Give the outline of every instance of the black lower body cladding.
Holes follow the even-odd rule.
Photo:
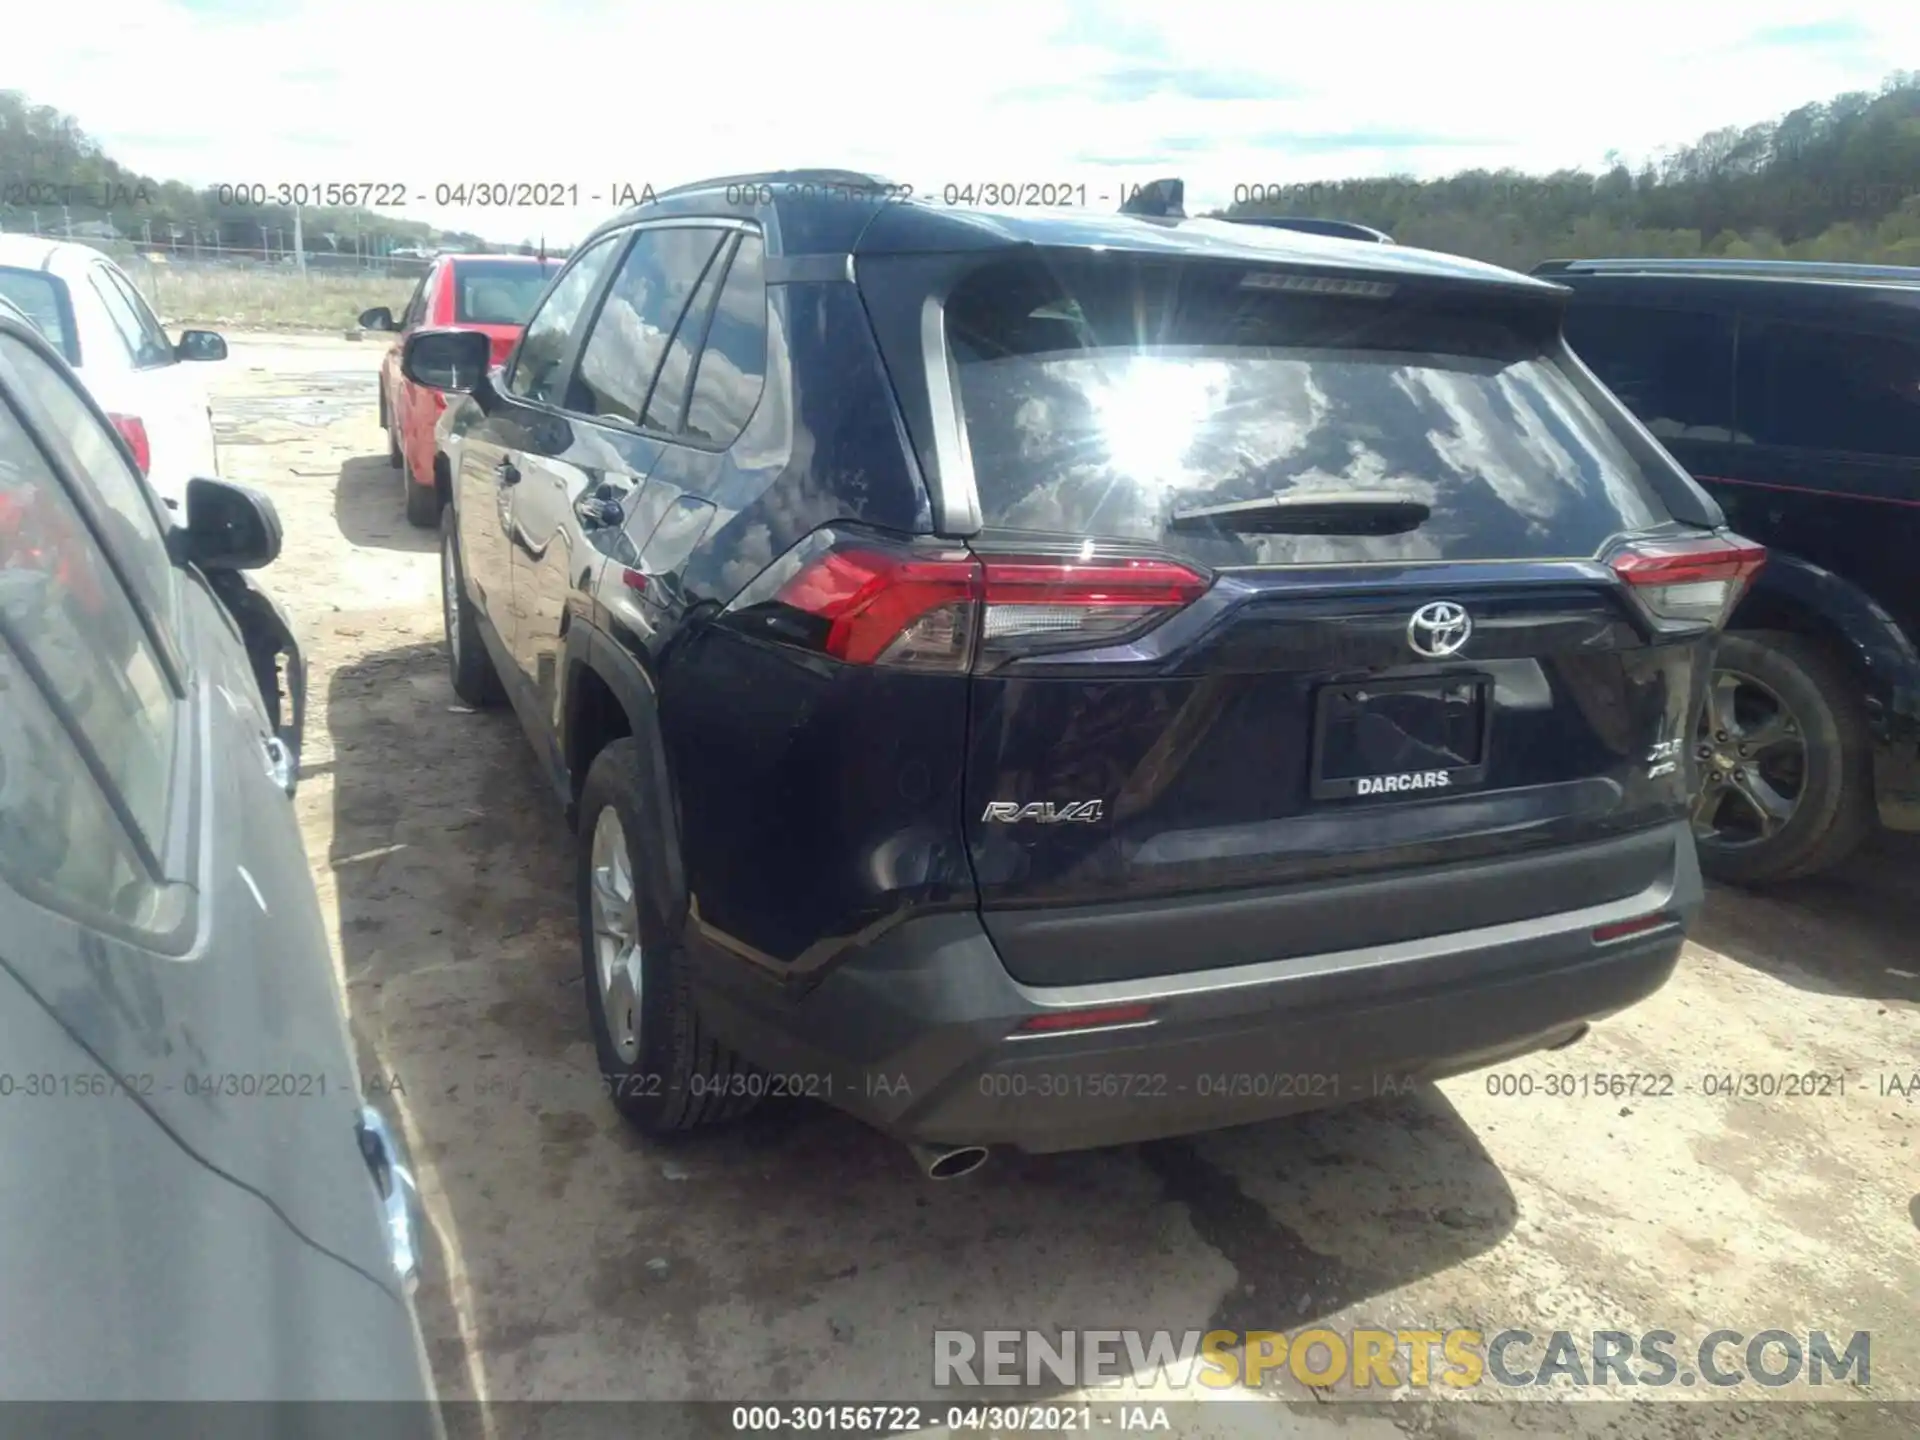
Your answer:
[[[1012,978],[974,912],[947,912],[907,920],[846,960],[802,997],[783,993],[722,955],[705,957],[700,1005],[717,1030],[766,1068],[770,1086],[823,1098],[904,1140],[941,1144],[1011,1145],[1039,1153],[1120,1144],[1241,1124],[1389,1093],[1576,1038],[1586,1024],[1648,997],[1670,976],[1702,894],[1694,847],[1684,825],[1661,828],[1668,864],[1637,893],[1549,915],[1379,945],[1167,975],[1072,986],[1029,986]],[[1075,1034],[1020,1030],[1037,1015],[1143,1005],[1146,1016]],[[1648,929],[1624,925],[1656,914],[1664,918]]]

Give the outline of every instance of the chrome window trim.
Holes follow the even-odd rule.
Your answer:
[[[968,437],[963,421],[955,365],[946,341],[944,301],[938,296],[929,296],[923,303],[921,321],[922,359],[928,387],[936,467],[929,479],[935,532],[947,538],[966,538],[978,534],[983,527],[982,510]]]

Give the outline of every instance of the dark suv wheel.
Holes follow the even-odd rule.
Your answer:
[[[1702,869],[1715,879],[1745,884],[1803,876],[1833,867],[1853,851],[1871,827],[1873,811],[1871,760],[1864,708],[1852,678],[1818,642],[1787,632],[1730,632],[1720,641],[1709,697],[1695,742],[1703,779],[1692,818]]]
[[[447,505],[440,515],[443,618],[451,683],[457,695],[470,706],[483,707],[497,703],[504,695],[499,678],[477,627],[477,614],[466,593],[459,559],[455,510]]]
[[[750,1109],[757,1094],[756,1071],[705,1030],[695,1010],[688,957],[649,901],[650,889],[643,881],[650,859],[636,843],[645,832],[635,800],[642,787],[637,743],[629,737],[608,743],[590,765],[579,808],[577,896],[586,1000],[605,1094],[626,1119],[645,1134],[667,1134],[734,1117]]]

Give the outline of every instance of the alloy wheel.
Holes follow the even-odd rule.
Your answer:
[[[590,906],[595,964],[602,1013],[611,1045],[622,1062],[631,1065],[638,1060],[643,960],[630,858],[623,825],[615,808],[606,806],[597,817],[592,837],[590,869]]]
[[[1794,817],[1807,780],[1807,750],[1804,726],[1776,691],[1749,674],[1723,668],[1714,672],[1696,738],[1696,754],[1702,769],[1702,784],[1691,815],[1696,839],[1729,851],[1769,842]]]
[[[458,575],[452,535],[446,535],[442,542],[443,609],[445,629],[450,654],[457,666],[460,640],[459,627]]]

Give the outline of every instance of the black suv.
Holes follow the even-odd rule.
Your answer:
[[[1920,499],[1920,269],[1807,263],[1673,260],[1551,261],[1534,272],[1573,289],[1565,333],[1583,359],[1718,500],[1737,529],[1768,545],[1772,558],[1728,624],[1697,746],[1706,775],[1695,818],[1703,867],[1715,877],[1746,882],[1809,874],[1839,863],[1879,821],[1891,828],[1920,831]]]
[[[1457,257],[1219,221],[1121,215],[975,213],[910,203],[870,176],[788,171],[676,189],[594,232],[552,284],[506,365],[489,373],[484,338],[432,330],[411,337],[402,363],[418,382],[468,392],[443,427],[445,613],[454,687],[472,703],[507,693],[579,831],[578,903],[590,1020],[611,1095],[641,1127],[660,1132],[732,1112],[759,1093],[817,1094],[917,1143],[936,1175],[968,1169],[992,1142],[1059,1150],[1197,1130],[1360,1097],[1564,1041],[1664,983],[1701,896],[1689,816],[1693,733],[1715,633],[1765,553],[1725,531],[1719,508],[1563,348],[1561,288]]]

